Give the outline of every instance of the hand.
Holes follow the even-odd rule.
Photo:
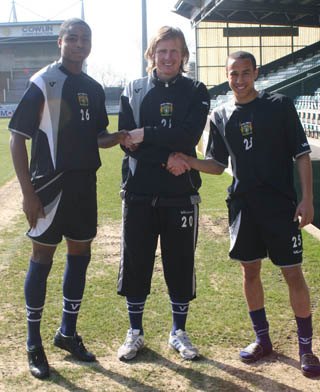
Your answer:
[[[46,217],[45,216],[42,204],[38,196],[35,192],[23,196],[23,210],[30,226],[30,228],[34,228],[38,222],[36,221],[40,218]]]
[[[121,134],[119,141],[122,146],[123,144],[123,146],[131,151],[135,151],[138,147],[140,145],[133,143],[132,139],[131,132],[126,130],[121,130],[117,133]]]
[[[134,144],[132,141],[132,137],[131,136],[130,131],[122,130],[121,131],[117,132],[121,134],[119,142],[122,145],[131,151],[135,151],[138,147],[138,144]]]
[[[131,131],[130,132],[131,139],[133,144],[140,144],[144,139],[144,128],[138,128]]]
[[[126,130],[120,130],[118,133],[117,131],[118,141],[121,145],[126,146],[127,141],[130,137],[129,132]]]
[[[311,201],[301,200],[296,209],[294,220],[295,221],[299,220],[299,229],[300,229],[309,224],[313,221],[314,213],[314,209],[313,204]]]
[[[106,131],[102,133],[98,136],[98,144],[99,148],[109,148],[114,146],[120,143],[120,144],[125,145],[127,139],[129,135],[129,132],[125,130],[121,130],[118,132],[110,133]]]
[[[178,176],[185,173],[185,172],[190,170],[191,168],[186,159],[188,157],[187,156],[181,153],[173,153],[169,156],[166,167],[168,171],[172,174],[176,176]]]

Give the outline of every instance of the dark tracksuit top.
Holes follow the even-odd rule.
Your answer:
[[[131,130],[137,128],[144,127],[144,141],[134,153],[125,149],[126,154],[123,161],[122,174],[122,187],[125,191],[135,194],[142,195],[166,197],[170,198],[196,194],[201,184],[201,179],[199,173],[193,170],[177,177],[168,172],[165,166],[171,152],[182,152],[196,157],[195,147],[199,141],[206,123],[210,104],[210,97],[204,84],[179,75],[169,82],[162,82],[154,76],[147,77],[133,81],[127,87],[122,96],[119,117],[119,129]]]

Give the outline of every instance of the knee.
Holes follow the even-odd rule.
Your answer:
[[[302,270],[300,266],[296,267],[288,268],[282,268],[282,273],[285,278],[286,282],[288,286],[296,289],[302,288],[306,288],[307,287],[305,279]]]
[[[256,280],[260,280],[260,272],[261,268],[260,264],[254,264],[242,264],[243,277],[244,281],[248,283],[258,281]]]
[[[91,256],[91,241],[82,242],[70,241],[71,240],[67,241],[68,254],[78,256]]]
[[[36,263],[47,265],[51,264],[53,261],[53,255],[49,253],[36,251],[33,251],[32,256],[32,261],[34,261]]]

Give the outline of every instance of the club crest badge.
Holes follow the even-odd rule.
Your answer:
[[[240,123],[240,130],[243,137],[246,137],[253,134],[253,127],[252,122],[242,122],[244,123]]]
[[[162,103],[160,106],[160,115],[163,117],[167,117],[172,116],[173,108],[173,104],[171,103]]]
[[[87,107],[89,106],[89,102],[88,95],[85,93],[78,93],[78,101],[80,106],[83,107]]]

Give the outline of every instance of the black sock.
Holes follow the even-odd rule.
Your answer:
[[[146,297],[126,297],[128,313],[130,322],[130,327],[133,329],[139,329],[141,334],[143,335],[143,330],[142,321],[143,317],[144,307],[146,301]]]
[[[63,335],[68,336],[73,336],[76,331],[76,325],[84,291],[86,278],[86,272],[90,259],[90,255],[83,256],[79,255],[67,255],[67,259],[64,276],[63,287],[63,310],[61,326],[60,330]]]
[[[271,347],[272,345],[269,334],[269,325],[266,316],[265,308],[261,309],[249,312],[249,313],[256,336],[256,342],[264,347]]]
[[[297,331],[298,335],[299,347],[299,352],[300,356],[307,353],[312,353],[312,337],[313,333],[312,326],[312,317],[310,314],[310,316],[306,318],[302,318],[295,316],[298,329]]]
[[[171,333],[174,334],[176,330],[181,330],[185,331],[186,322],[189,308],[189,301],[181,298],[178,299],[171,296],[170,299],[172,310],[172,318],[173,322],[172,329]]]
[[[27,334],[27,347],[34,346],[40,346],[42,343],[40,331],[40,325],[45,302],[47,278],[49,274],[52,264],[42,264],[30,260],[29,268],[25,280],[24,291],[25,295],[27,318],[28,333]]]

